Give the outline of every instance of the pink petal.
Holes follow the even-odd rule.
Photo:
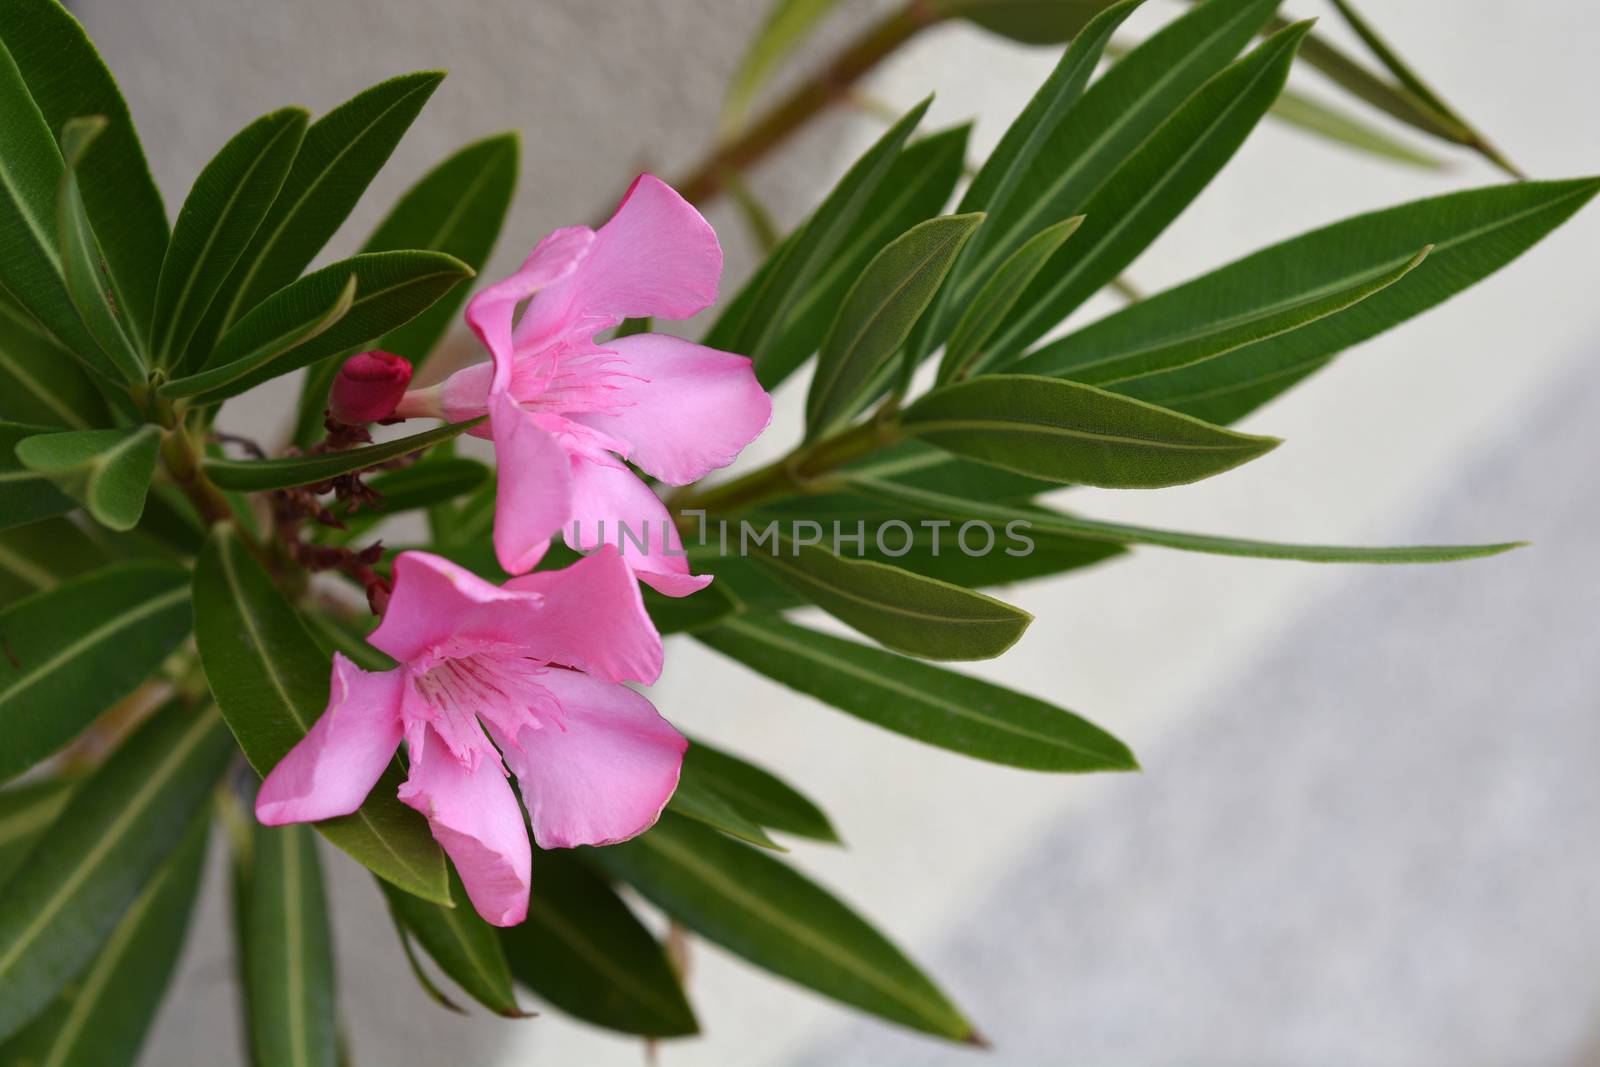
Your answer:
[[[660,676],[663,654],[661,639],[644,606],[635,578],[615,547],[608,545],[564,569],[532,573],[505,583],[508,589],[536,592],[544,596],[544,606],[526,640],[543,660],[578,668],[606,682],[629,680],[652,683]]]
[[[268,774],[258,793],[255,808],[257,819],[266,826],[315,821],[352,813],[360,806],[395,754],[401,737],[400,705],[405,678],[403,668],[377,673],[361,670],[339,652],[334,654],[328,707],[308,732]]]
[[[571,460],[561,442],[541,427],[538,417],[522,409],[503,392],[492,397],[491,412],[498,470],[494,541],[498,562],[507,573],[515,575],[531,569],[543,557],[551,538],[566,522],[571,508]]]
[[[699,212],[659,178],[643,173],[633,183],[610,220],[599,230],[587,255],[568,277],[538,294],[515,331],[519,347],[539,347],[574,329],[587,337],[628,317],[688,318],[715,302],[724,261],[715,231]]]
[[[607,457],[574,456],[571,465],[571,517],[563,532],[570,546],[587,553],[607,543],[618,547],[622,558],[640,579],[667,596],[685,596],[709,584],[711,576],[692,576],[679,538],[663,501],[620,462]]]
[[[512,326],[517,305],[570,276],[587,256],[596,238],[595,232],[585,227],[570,227],[556,230],[541,241],[516,273],[482,290],[469,302],[465,315],[467,322],[494,357],[496,369],[495,386],[502,389],[509,378],[514,354]]]
[[[562,707],[562,723],[540,729],[523,728],[513,744],[503,744],[505,757],[519,781],[538,845],[543,848],[612,844],[633,837],[652,826],[675,790],[687,741],[659,715],[647,699],[625,686],[605,683],[573,671],[551,670],[540,680]]]
[[[402,552],[393,563],[394,589],[382,622],[369,636],[369,643],[404,663],[416,663],[447,650],[461,652],[474,643],[502,644],[525,627],[537,614],[541,600],[537,595],[505,590],[452,562],[424,551]]]
[[[472,772],[451,754],[446,744],[430,741],[414,756],[409,777],[399,790],[399,799],[427,817],[434,837],[450,857],[476,910],[489,923],[499,926],[514,926],[526,919],[531,871],[531,849],[516,797],[498,766],[485,760]]]
[[[653,476],[673,485],[686,485],[729,463],[766,428],[771,418],[772,400],[757,382],[750,359],[664,335],[644,334],[619,338],[606,344],[616,355],[605,364],[611,391],[609,411],[576,413],[572,418],[629,444],[628,458]]]

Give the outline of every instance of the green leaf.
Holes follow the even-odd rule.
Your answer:
[[[681,778],[667,806],[670,810],[756,846],[781,852],[788,851],[769,837],[760,825],[740,812],[734,804],[691,775]]]
[[[1309,20],[1283,29],[1206,83],[1115,171],[1081,209],[1087,219],[1069,248],[1049,261],[1021,299],[1020,310],[991,338],[997,366],[1052,328],[1091,295],[1113,280],[1183,211],[1235,153],[1281,92],[1299,44],[1311,26]]]
[[[1349,563],[1434,563],[1488,557],[1522,546],[1524,542],[1447,546],[1355,547],[1290,544],[1171,531],[1081,518],[1035,507],[998,505],[954,497],[871,479],[852,479],[852,486],[870,496],[966,521],[978,520],[998,523],[1025,522],[1033,533],[1153,545],[1210,554],[1312,562]]]
[[[824,610],[884,646],[918,657],[949,660],[987,659],[998,656],[1016,642],[1033,618],[1030,614],[984,594],[916,574],[886,563],[841,557],[824,548],[780,539],[775,552],[755,556],[788,584]]]
[[[839,843],[840,839],[827,816],[817,805],[778,777],[763,769],[692,737],[691,744],[685,755],[681,781],[693,781],[724,798],[746,817],[769,829],[831,843]]]
[[[182,207],[160,269],[150,347],[158,367],[182,366],[191,341],[214,297],[273,204],[305,135],[308,112],[292,106],[266,114],[235,135],[200,173]]]
[[[929,0],[930,10],[942,17],[964,19],[994,34],[1025,44],[1053,44],[1075,39],[1080,36],[1093,17],[1106,7],[1108,0]]]
[[[895,946],[842,902],[774,857],[669,813],[648,833],[622,844],[584,853],[689,928],[760,967],[891,1022],[955,1041],[973,1040],[973,1028],[935,985]]]
[[[112,423],[105,402],[72,353],[65,349],[4,291],[0,289],[0,418],[72,429],[86,429]]]
[[[211,346],[260,302],[296,279],[340,226],[444,76],[442,71],[425,71],[392,78],[358,94],[311,125],[269,214],[218,292],[194,340],[196,359],[206,363]]]
[[[1381,129],[1311,96],[1285,88],[1269,112],[1272,117],[1320,137],[1380,158],[1432,171],[1444,170],[1445,164],[1443,160],[1390,135]]]
[[[933,133],[906,146],[894,160],[830,261],[826,262],[795,303],[773,344],[763,383],[771,390],[816,352],[844,296],[871,258],[891,239],[941,210],[962,174],[970,125]],[[803,228],[777,249],[730,303],[705,343],[715,345],[722,332],[743,319],[786,253],[788,244],[798,240]]]
[[[33,780],[20,785],[0,790],[0,886],[3,886],[24,858],[64,810],[76,781],[68,776]]]
[[[355,512],[348,507],[335,510],[338,517],[346,523],[346,530],[339,532],[339,540],[348,541],[393,515],[446,502],[473,491],[487,483],[492,473],[486,465],[475,460],[457,457],[439,457],[432,452],[424,461],[401,469],[382,472],[366,481],[367,487],[382,497],[381,506],[366,506]]]
[[[783,64],[812,34],[816,28],[838,4],[838,0],[775,0],[763,24],[747,47],[734,74],[724,100],[719,126],[725,135],[736,130],[760,91]]]
[[[833,429],[856,410],[863,394],[871,390],[875,376],[887,366],[933,298],[959,251],[984,219],[982,213],[937,217],[918,224],[885,246],[866,267],[844,299],[821,348],[807,403],[808,440]]]
[[[0,1063],[56,1066],[93,1063],[94,1067],[133,1067],[171,979],[187,933],[204,866],[210,814],[203,809],[193,819],[178,849],[126,910],[89,967],[65,988],[52,1004],[0,1050]]]
[[[71,118],[94,115],[105,117],[106,127],[77,165],[77,179],[85,208],[111,275],[117,279],[132,336],[147,336],[161,261],[169,239],[165,210],[119,88],[80,24],[56,0],[6,0],[6,18],[0,22],[0,40],[10,52],[49,131],[60,131]],[[63,341],[76,348],[71,334],[57,334]],[[7,136],[8,155],[14,147]]]
[[[779,683],[885,729],[972,757],[1024,769],[1055,772],[1124,771],[1138,769],[1133,756],[1120,741],[1070,712],[991,683],[774,619],[746,616],[695,636],[708,646]]]
[[[200,373],[165,384],[161,394],[171,397],[205,395],[209,402],[235,395],[272,378],[365,345],[418,315],[473,272],[465,264],[443,253],[405,250],[357,255],[309,274],[269,297],[246,315],[219,341],[206,367]],[[346,295],[353,279],[356,291]]]
[[[1422,263],[1432,249],[1429,245],[1399,263],[1386,264],[1335,285],[1308,290],[1251,312],[1187,324],[1191,327],[1178,337],[1161,337],[1130,350],[1089,349],[1083,343],[1084,330],[1036,350],[1011,367],[1014,372],[1063,377],[1108,388],[1209,360],[1313,324],[1360,303],[1402,279]]]
[[[775,265],[760,276],[760,283],[747,300],[739,302],[713,326],[705,341],[710,346],[750,355],[763,386],[770,389],[787,372],[773,364],[773,351],[782,329],[802,296],[848,242],[866,205],[880,188],[904,144],[932,101],[929,97],[901,118],[855,163],[794,238],[778,250]]]
[[[943,386],[925,395],[900,416],[905,432],[954,453],[1036,478],[1110,488],[1154,488],[1188,483],[1219,474],[1265,454],[1279,443],[1278,439],[1237,433],[1192,417],[1075,382],[1030,375],[992,375]]]
[[[971,301],[949,337],[939,372],[939,383],[963,378],[984,370],[990,362],[985,344],[1009,317],[1024,292],[1048,261],[1083,222],[1083,216],[1074,216],[1047,227],[1022,244],[995,272]]]
[[[60,817],[2,889],[6,906],[0,913],[0,1040],[12,1035],[51,1000],[95,956],[150,878],[176,849],[225,768],[234,749],[214,708],[192,710],[174,704],[147,722],[76,791]]]
[[[112,382],[119,379],[129,385],[144,385],[145,365],[138,334],[126,311],[127,300],[110,268],[90,223],[77,176],[77,165],[109,123],[102,115],[70,119],[61,130],[61,153],[65,163],[58,195],[56,218],[62,271],[68,295],[103,357],[87,354],[92,365],[106,373]]]
[[[914,336],[912,354],[920,361],[945,335],[976,286],[995,273],[1032,235],[1072,216],[1071,212],[1003,229],[1002,222],[1024,206],[1014,202],[1020,192],[1032,193],[1042,187],[1029,183],[1042,177],[1033,168],[1043,152],[1050,151],[1052,160],[1074,162],[1079,156],[1061,156],[1055,142],[1072,129],[1065,126],[1115,31],[1143,0],[1123,0],[1106,8],[1078,33],[1074,26],[1071,45],[1017,118],[1012,122],[963,195],[960,212],[984,211],[990,218],[964,250],[952,271],[953,276]],[[1090,118],[1110,128],[1110,115],[1105,111]],[[1065,10],[1067,5],[1051,0],[1052,10]]]
[[[917,440],[905,440],[882,448],[845,468],[851,473],[886,478],[903,483],[986,500],[1023,500],[1057,487],[1057,483],[1029,477],[958,457]]]
[[[1077,65],[1063,62],[1002,142],[999,161],[986,165],[995,185],[975,180],[961,210],[986,209],[990,218],[958,268],[949,296],[949,313],[934,321],[944,329],[954,325],[954,314],[1021,244],[1046,226],[1078,214],[1090,215],[1086,206],[1208,79],[1225,67],[1265,22],[1279,0],[1207,0],[1146,39],[1078,97],[1072,84],[1092,70],[1104,40],[1127,10],[1115,7],[1104,16],[1093,38],[1086,35]],[[943,334],[921,337],[918,357],[931,353]],[[1071,257],[1080,256],[1085,232],[1072,242]],[[1116,218],[1105,218],[1098,225],[1112,225]],[[1004,351],[999,337],[994,350]]]
[[[327,704],[330,662],[267,574],[230,528],[215,526],[196,567],[194,595],[199,652],[212,692],[251,766],[264,776],[309,730]],[[324,836],[382,878],[415,895],[448,906],[450,900],[443,855],[430,834],[423,817],[399,801],[395,795],[403,776],[396,760],[356,813],[315,824]]]
[[[173,565],[144,562],[115,565],[8,605],[0,613],[0,632],[7,655],[0,657],[0,726],[8,740],[0,754],[0,780],[8,779],[50,755],[139,686],[191,631],[191,613],[185,570]]]
[[[304,826],[267,827],[251,822],[249,858],[235,869],[242,882],[235,891],[240,939],[239,953],[251,1062],[259,1067],[335,1067],[340,1061],[331,932],[314,835]]]
[[[127,429],[79,430],[37,434],[25,438],[15,445],[16,456],[27,468],[47,477],[69,496],[83,505],[95,519],[112,530],[127,531],[138,525],[159,456],[162,434],[158,426],[149,423]]]
[[[645,607],[658,631],[664,636],[674,633],[689,632],[704,626],[712,625],[739,609],[737,605],[723,590],[710,586],[689,597],[667,597],[642,584],[640,588]]]
[[[507,959],[515,979],[546,1001],[573,1017],[613,1030],[659,1038],[698,1034],[698,1025],[669,960],[660,945],[604,880],[586,868],[570,851],[534,851],[531,900],[526,923],[499,931]]]
[[[73,500],[61,492],[50,479],[25,467],[14,453],[19,443],[32,436],[53,433],[55,428],[0,422],[0,530],[41,521],[71,511],[76,506]]]
[[[453,438],[480,422],[481,418],[472,421],[445,425],[430,430],[378,444],[314,455],[265,460],[233,460],[210,458],[202,459],[202,469],[219,488],[242,491],[259,491],[322,483],[342,474],[363,470],[389,460],[412,453]]]
[[[482,1005],[502,1016],[520,1018],[526,1015],[517,1004],[512,985],[512,976],[495,929],[479,916],[468,899],[459,877],[452,868],[449,876],[453,907],[442,907],[402,891],[385,882],[378,882],[398,921],[413,935],[443,972]]]
[[[8,604],[30,594],[53,588],[65,581],[104,566],[112,556],[105,546],[95,543],[71,518],[57,517],[0,533],[0,603]]]
[[[1568,181],[1515,183],[1452,193],[1350,218],[1264,249],[1175,288],[1140,301],[1069,336],[1063,344],[1073,351],[1112,357],[1177,344],[1193,334],[1226,328],[1227,323],[1248,319],[1264,320],[1279,308],[1347,287],[1405,262],[1432,241],[1432,252],[1401,284],[1384,289],[1345,311],[1197,364],[1118,384],[1115,390],[1222,424],[1239,419],[1332,359],[1339,352],[1440,303],[1512,261],[1600,192],[1600,178]]]

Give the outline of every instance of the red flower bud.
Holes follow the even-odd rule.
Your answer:
[[[374,350],[357,354],[346,361],[340,370],[331,390],[330,413],[335,420],[351,425],[363,425],[388,419],[394,413],[412,378],[412,365],[403,357],[384,351]]]

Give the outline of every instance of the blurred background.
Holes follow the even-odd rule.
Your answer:
[[[1600,1062],[1600,715],[1599,485],[1600,211],[1592,207],[1469,294],[1353,351],[1243,425],[1288,439],[1273,455],[1221,479],[1156,494],[1074,493],[1098,517],[1287,540],[1365,543],[1533,540],[1513,555],[1438,568],[1345,569],[1139,550],[1120,562],[1006,592],[1039,620],[1006,658],[971,669],[1078,710],[1132,744],[1145,772],[1103,779],[1027,775],[914,744],[777,688],[695,644],[675,638],[655,701],[669,718],[793,779],[832,813],[848,847],[795,844],[793,861],[877,921],[953,995],[994,1045],[986,1054],[888,1030],[695,942],[690,982],[705,1036],[656,1049],[659,1064],[1575,1064]],[[80,0],[72,5],[120,78],[171,210],[216,147],[257,113],[290,102],[323,111],[384,76],[430,66],[452,71],[325,259],[351,254],[390,202],[439,158],[470,140],[510,127],[523,133],[521,189],[488,276],[508,272],[550,228],[602,217],[640,168],[673,178],[709,147],[730,73],[767,7],[757,0],[487,0],[453,5],[411,0]],[[1534,177],[1568,177],[1600,170],[1595,112],[1600,19],[1584,1],[1414,0],[1367,7],[1381,30],[1452,103]],[[1299,70],[1293,83],[1449,161],[1441,171],[1376,161],[1270,120],[1128,275],[1149,292],[1326,221],[1421,196],[1502,180],[1475,155],[1421,140]],[[552,1014],[522,1022],[445,1014],[415,987],[371,878],[330,850],[343,1010],[358,1064],[641,1064],[643,1047]],[[1054,63],[1059,50],[1026,48],[953,23],[923,34],[862,85],[897,111],[936,91],[926,130],[974,118],[973,157],[980,160]],[[144,1060],[170,1067],[230,1062],[240,1047],[220,855],[203,914]],[[882,126],[860,110],[837,109],[749,174],[752,187],[786,225],[798,220]],[[293,399],[284,391],[228,407],[237,429],[274,441]],[[738,217],[721,201],[707,211],[727,247],[729,294],[758,257]],[[802,70],[888,6],[852,1],[808,50]],[[745,461],[769,458],[793,442],[803,383],[783,392],[778,423]],[[1149,0],[1122,35],[1135,40],[1180,9],[1172,0]],[[1288,15],[1331,15],[1323,0],[1286,0]],[[1116,306],[1104,298],[1073,317],[1080,324]],[[1321,30],[1359,49],[1335,17]]]

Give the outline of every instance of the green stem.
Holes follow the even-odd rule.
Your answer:
[[[200,466],[200,453],[184,425],[181,422],[164,437],[161,453],[164,464],[174,482],[191,502],[207,525],[234,521],[233,511],[218,489],[207,478]]]

